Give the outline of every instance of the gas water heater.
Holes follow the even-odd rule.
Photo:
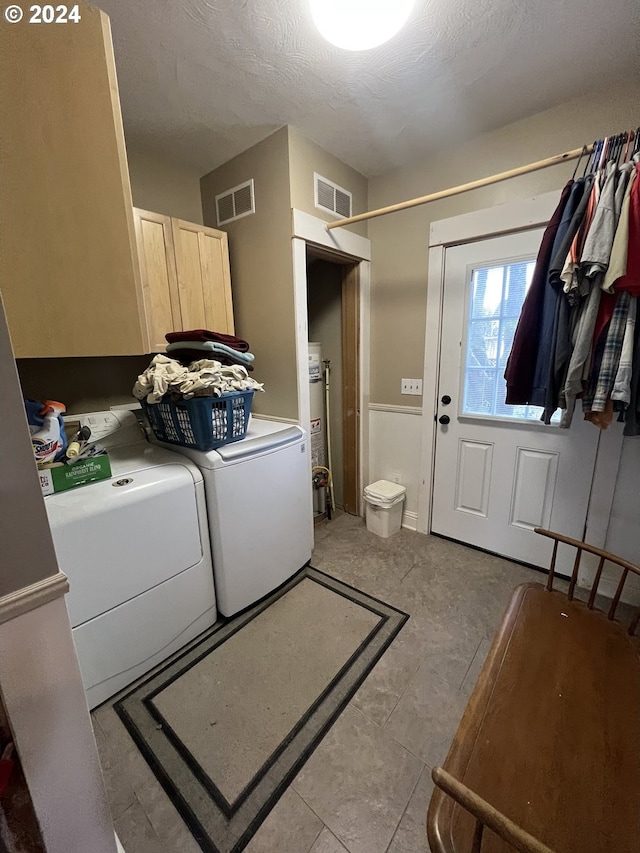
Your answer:
[[[325,403],[324,374],[322,362],[321,343],[317,342],[309,342],[309,365],[310,423],[309,427],[311,456],[312,467],[326,466],[325,417]]]

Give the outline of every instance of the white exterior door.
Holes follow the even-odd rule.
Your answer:
[[[578,408],[570,431],[539,423],[540,409],[505,405],[504,369],[543,231],[537,229],[453,247],[446,250],[435,459],[435,475],[432,510],[432,532],[518,560],[547,569],[552,543],[532,533],[535,526],[549,528],[579,539],[583,536],[595,464],[599,430],[582,419]],[[557,568],[564,573],[571,573],[570,555],[559,551]]]

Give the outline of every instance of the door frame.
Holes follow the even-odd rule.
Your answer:
[[[343,510],[348,513],[358,515],[360,510],[360,481],[359,474],[360,440],[359,432],[360,416],[359,388],[360,330],[360,263],[340,253],[331,252],[307,242],[307,277],[309,257],[331,264],[340,271],[340,310],[342,369],[339,376],[332,371],[332,385],[338,383],[341,392],[342,414],[340,430],[344,452],[342,456]],[[338,470],[334,464],[332,471],[332,477]],[[352,448],[356,451],[352,454],[345,451]]]
[[[348,450],[351,446],[356,448],[355,459],[345,452],[343,460],[343,500],[345,512],[350,512],[358,515],[361,510],[361,501],[362,485],[359,474],[359,459],[361,455],[360,440],[360,424],[362,420],[362,410],[360,402],[360,314],[359,310],[360,296],[360,264],[355,263],[342,266],[342,291],[341,295],[343,364],[342,389],[343,415],[343,448]]]
[[[310,406],[308,368],[307,264],[306,258],[307,245],[328,250],[343,263],[351,262],[357,266],[353,273],[357,276],[359,287],[359,330],[357,374],[359,379],[358,398],[358,442],[359,458],[357,484],[357,514],[362,515],[362,497],[363,485],[368,481],[369,459],[369,425],[367,416],[370,393],[370,273],[371,245],[368,239],[345,229],[327,229],[325,221],[298,209],[292,209],[292,248],[294,279],[294,297],[298,406],[298,422],[306,428],[310,418]],[[310,449],[308,448],[309,466],[311,471]]]
[[[419,482],[417,529],[420,533],[430,534],[433,498],[435,463],[436,421],[438,394],[446,249],[454,246],[546,226],[558,202],[560,189],[526,199],[472,212],[433,222],[430,226],[423,382],[421,446],[421,462]],[[585,538],[596,547],[604,547],[612,507],[623,436],[620,430],[600,431],[594,474],[586,519]]]

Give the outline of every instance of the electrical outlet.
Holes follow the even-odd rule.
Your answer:
[[[411,379],[403,378],[401,381],[401,394],[406,395],[415,395],[420,396],[422,393],[422,379]]]
[[[391,475],[391,481],[397,484],[402,484],[402,473],[398,471],[393,471]]]

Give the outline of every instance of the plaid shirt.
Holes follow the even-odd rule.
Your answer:
[[[602,355],[600,362],[595,357],[589,380],[588,387],[583,398],[583,412],[603,412],[612,389],[618,369],[631,297],[629,291],[620,291],[608,329],[603,347],[596,347],[596,351],[601,349]]]

